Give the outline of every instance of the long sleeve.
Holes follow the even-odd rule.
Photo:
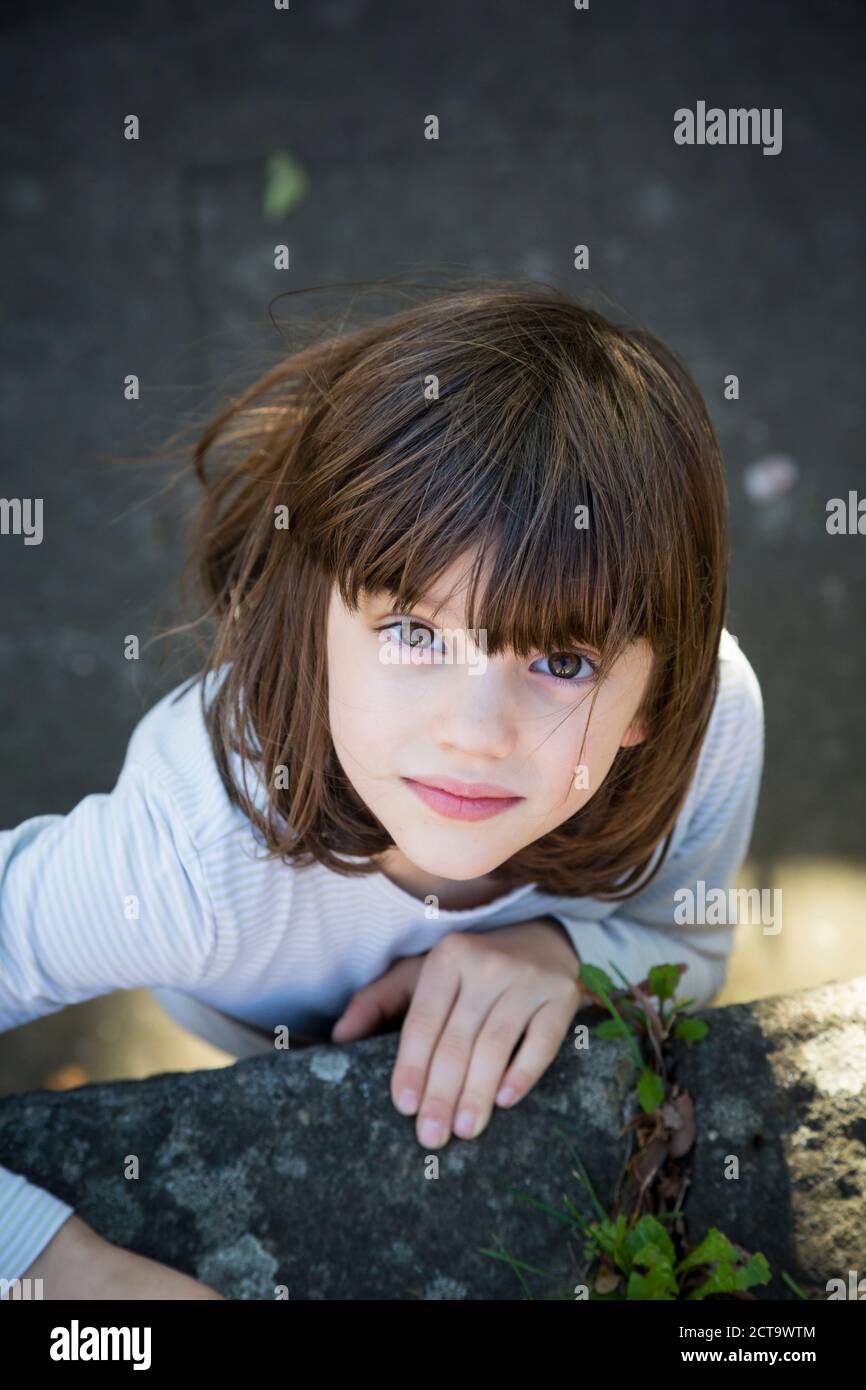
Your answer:
[[[214,915],[196,850],[173,801],[154,776],[128,759],[112,793],[86,796],[67,816],[38,816],[0,834],[0,1032],[106,992],[145,986],[194,987],[205,973],[216,945]],[[19,1278],[73,1211],[72,1206],[0,1165],[0,1280]]]
[[[722,889],[726,900],[749,845],[761,778],[764,739],[763,706],[757,678],[732,638],[727,639],[717,700],[693,781],[676,825],[668,858],[648,889],[621,903],[606,904],[601,912],[582,909],[587,900],[554,899],[545,910],[564,926],[580,959],[603,968],[618,981],[611,962],[633,983],[645,977],[651,965],[682,962],[688,966],[677,993],[696,999],[689,1012],[709,1004],[723,987],[733,943],[735,922],[728,910],[718,925],[686,920],[700,915],[700,906],[715,889]],[[687,907],[693,900],[697,910],[691,915]]]

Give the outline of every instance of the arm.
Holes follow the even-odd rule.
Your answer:
[[[106,1241],[73,1213],[26,1271],[23,1277],[42,1280],[41,1294],[45,1299],[128,1300],[199,1300],[222,1299],[222,1295],[191,1277],[148,1258],[117,1247]]]
[[[703,880],[707,895],[714,888],[729,890],[748,848],[758,796],[763,758],[763,710],[759,684],[745,658],[740,654],[722,664],[720,691],[689,794],[678,819],[668,858],[652,884],[633,898],[613,905],[600,921],[596,912],[580,913],[579,900],[551,899],[547,910],[565,928],[580,959],[609,970],[612,961],[632,983],[644,978],[652,965],[666,962],[687,964],[679,992],[695,998],[693,1009],[707,1006],[724,985],[735,930],[730,920],[718,926],[678,921],[683,916],[681,890],[689,890],[698,898],[698,881]]]
[[[202,976],[215,945],[214,917],[196,852],[173,803],[154,778],[127,761],[112,793],[87,796],[66,816],[38,816],[0,834],[0,1032],[108,991],[163,984],[190,988]],[[73,1215],[73,1207],[15,1173],[0,1166],[0,1278],[19,1278]]]

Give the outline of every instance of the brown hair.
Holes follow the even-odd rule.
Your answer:
[[[616,325],[547,284],[474,279],[431,291],[407,309],[290,352],[208,424],[193,450],[195,470],[204,488],[187,569],[198,579],[216,627],[200,676],[220,674],[215,696],[204,708],[214,752],[228,795],[251,819],[269,853],[299,866],[319,862],[344,875],[374,872],[371,860],[394,842],[357,795],[337,759],[329,731],[325,645],[327,607],[333,583],[353,611],[361,591],[390,590],[400,611],[410,611],[447,567],[470,548],[480,547],[467,594],[466,627],[486,629],[487,652],[554,653],[587,642],[602,652],[601,678],[627,644],[643,636],[654,651],[653,672],[639,713],[647,736],[639,746],[620,749],[606,778],[582,809],[493,872],[510,885],[534,881],[543,892],[621,900],[643,889],[662,864],[696,763],[714,700],[727,582],[727,501],[719,446],[699,391],[678,357],[649,332]],[[261,811],[231,765],[257,766],[268,802]],[[204,462],[224,449],[227,463],[211,480]],[[586,530],[574,525],[579,505],[589,508]],[[276,526],[277,508],[288,508],[288,529]],[[479,601],[482,568],[489,574]]]

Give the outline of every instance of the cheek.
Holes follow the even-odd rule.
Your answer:
[[[544,756],[543,779],[550,792],[550,803],[555,806],[567,802],[570,814],[586,803],[603,782],[618,751],[620,735],[619,725],[598,703],[589,723],[588,711],[578,710],[562,727],[554,737],[549,739],[540,751]]]
[[[399,747],[413,721],[413,704],[393,674],[377,660],[376,652],[362,646],[350,657],[348,646],[344,645],[338,660],[329,667],[329,707],[332,737],[335,743],[368,762],[375,750],[394,750]],[[375,760],[378,765],[383,760],[379,757]]]

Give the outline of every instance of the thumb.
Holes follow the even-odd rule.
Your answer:
[[[332,1029],[331,1040],[337,1042],[351,1041],[374,1034],[387,1020],[407,1010],[423,961],[418,957],[410,957],[402,960],[355,994]]]

